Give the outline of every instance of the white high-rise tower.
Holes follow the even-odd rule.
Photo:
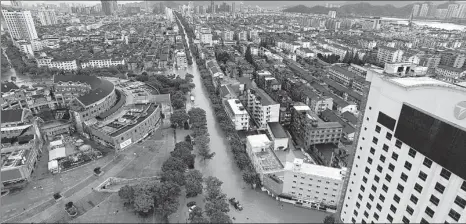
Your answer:
[[[466,215],[466,88],[426,77],[411,78],[391,78],[375,74],[372,80],[353,163],[340,214],[341,220],[346,223],[466,223]]]
[[[11,11],[7,10],[2,10],[2,13],[9,32],[11,37],[18,40],[26,39],[29,40],[37,39],[38,37],[33,19],[30,11],[14,10]]]

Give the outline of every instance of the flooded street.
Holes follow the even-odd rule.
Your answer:
[[[179,71],[179,73],[190,73],[194,75],[194,83],[196,87],[192,92],[195,98],[194,107],[198,107],[206,110],[208,131],[210,135],[210,145],[211,151],[216,153],[212,160],[202,161],[197,158],[196,165],[196,169],[200,170],[205,177],[210,176],[214,176],[223,181],[222,189],[228,198],[235,197],[243,205],[244,209],[241,213],[230,206],[230,216],[235,223],[277,223],[290,222],[321,223],[327,213],[296,207],[290,204],[277,201],[265,193],[258,190],[254,190],[242,180],[241,172],[236,165],[228,143],[221,129],[215,119],[214,113],[207,92],[201,82],[201,77],[195,60],[193,60],[193,65],[188,67],[186,71]],[[178,222],[182,223],[186,222],[186,217],[179,217]]]

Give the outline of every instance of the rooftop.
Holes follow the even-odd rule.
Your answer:
[[[231,100],[227,100],[230,107],[235,115],[247,115],[248,113],[245,109],[244,107],[238,99],[229,99]]]
[[[256,97],[260,97],[260,99],[262,106],[267,106],[275,104],[278,104],[266,93],[261,89],[257,88],[253,90],[255,90],[255,93]]]
[[[54,83],[63,82],[77,82],[86,83],[91,86],[91,91],[77,98],[84,106],[88,106],[102,99],[110,94],[114,89],[114,85],[110,81],[93,76],[77,75],[54,75]]]
[[[274,137],[277,138],[288,138],[288,136],[285,131],[281,124],[278,122],[269,122],[268,124],[271,130]]]
[[[462,87],[456,85],[445,82],[435,79],[428,77],[406,77],[404,78],[388,78],[389,81],[396,84],[406,88],[416,87],[427,86],[439,86],[449,88],[460,88]]]
[[[293,171],[295,164],[299,164],[301,167],[298,172],[320,177],[343,181],[345,176],[346,170],[345,168],[341,169],[330,167],[306,163],[301,159],[295,158],[293,163],[291,162],[287,162],[285,166],[285,170],[288,170]]]
[[[22,122],[24,109],[12,109],[10,110],[2,110],[1,113],[1,124],[17,122]]]
[[[12,90],[19,89],[19,88],[15,83],[11,82],[5,82],[1,84],[1,91],[2,93],[9,92]]]
[[[270,141],[266,134],[260,134],[258,135],[251,135],[247,136],[247,140],[253,148],[262,148],[267,147],[270,143]]]

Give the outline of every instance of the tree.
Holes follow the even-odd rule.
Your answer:
[[[324,218],[323,223],[326,224],[333,224],[335,223],[335,219],[333,215],[328,215]]]
[[[210,215],[210,219],[211,223],[232,223],[232,221],[230,217],[226,214],[222,212],[216,211],[218,212],[213,213],[211,217]]]
[[[189,197],[194,197],[198,195],[198,194],[202,194],[203,189],[202,182],[203,182],[202,175],[198,170],[190,170],[186,175],[186,196]]]
[[[243,173],[243,180],[247,183],[252,185],[253,184],[257,184],[260,179],[257,173],[256,173],[253,171],[249,170]]]
[[[185,97],[181,98],[172,98],[172,102],[171,102],[174,109],[175,107],[175,110],[179,109],[184,108],[185,104],[185,100],[183,99]]]
[[[149,192],[145,190],[137,190],[136,192],[135,190],[134,205],[134,209],[141,214],[146,214],[152,209],[154,204],[154,200],[153,195],[149,194]]]
[[[250,46],[248,46],[245,53],[245,57],[246,61],[252,64],[253,62],[252,53],[251,55],[251,50]]]
[[[179,205],[178,198],[180,194],[181,190],[179,186],[172,182],[168,181],[169,182],[162,182],[155,190],[155,206],[156,212],[165,218],[177,211]]]
[[[209,148],[207,147],[200,147],[199,150],[199,155],[204,159],[202,160],[212,159],[215,155],[216,153],[215,152],[211,152]]]
[[[221,185],[224,183],[215,177],[210,176],[208,177],[207,177],[205,181],[206,185],[206,193],[207,191],[206,200],[209,200],[207,201],[213,200],[217,198],[221,195]]]
[[[189,213],[189,218],[188,218],[191,222],[192,223],[209,223],[209,221],[208,219],[204,217],[203,213],[202,208],[196,206],[192,211],[193,212]]]
[[[234,157],[238,166],[241,170],[245,169],[250,163],[248,155],[244,152],[236,152],[238,153],[234,154]]]
[[[186,183],[186,181],[184,173],[178,171],[170,170],[162,173],[161,181],[163,182],[170,181],[177,184],[179,186],[184,186]]]
[[[185,172],[186,168],[186,164],[179,158],[173,157],[169,157],[168,160],[165,161],[162,166],[162,171],[165,172],[172,170],[175,171],[181,172]]]
[[[214,199],[206,202],[205,207],[205,211],[207,215],[207,216],[212,217],[212,215],[219,211],[225,213],[230,212],[229,205],[226,201],[226,199],[225,197],[221,197],[221,198]]]
[[[134,191],[133,187],[129,186],[130,185],[126,185],[122,187],[121,187],[118,193],[119,197],[121,198],[130,204],[133,204],[134,200]]]
[[[189,119],[189,115],[187,114],[185,110],[181,109],[177,110],[176,109],[170,117],[170,122],[178,127],[183,127],[183,124]]]

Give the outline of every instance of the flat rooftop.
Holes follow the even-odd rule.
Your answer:
[[[251,135],[247,136],[247,140],[253,148],[263,148],[270,144],[270,141],[266,134],[260,134],[258,135]]]
[[[406,77],[404,78],[390,78],[389,81],[396,84],[400,85],[404,87],[410,87],[429,86],[441,86],[449,88],[456,88],[459,86],[445,82],[435,79],[428,77]]]
[[[248,114],[248,113],[244,107],[238,99],[231,99],[227,101],[230,107],[236,116],[237,115],[244,115]]]
[[[300,173],[326,178],[343,181],[344,179],[344,174],[343,176],[341,172],[346,173],[346,169],[341,169],[330,167],[306,163],[301,159],[296,158],[295,157],[294,162],[287,162],[285,166],[285,170],[293,170],[295,163],[297,163],[301,165]]]
[[[256,97],[260,97],[260,99],[262,106],[267,106],[275,104],[279,104],[273,100],[270,96],[261,89],[256,87],[255,92]]]
[[[274,137],[277,138],[288,138],[288,136],[285,131],[281,124],[278,122],[269,122],[268,124]]]

